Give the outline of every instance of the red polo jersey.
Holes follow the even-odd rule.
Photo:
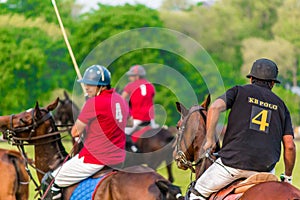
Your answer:
[[[102,91],[100,95],[91,98],[87,100],[81,112],[78,117],[79,120],[86,124],[86,133],[84,141],[84,145],[83,149],[79,153],[79,157],[84,156],[84,162],[93,164],[112,165],[118,164],[123,162],[125,158],[125,135],[124,131],[127,121],[128,112],[128,108],[127,104],[122,97],[118,94],[112,89]]]
[[[124,91],[128,93],[130,98],[129,104],[130,106],[130,111],[133,118],[134,119],[136,119],[144,121],[149,121],[154,118],[154,113],[153,100],[155,93],[155,89],[153,85],[145,79],[139,79],[139,80],[129,83],[125,86]]]

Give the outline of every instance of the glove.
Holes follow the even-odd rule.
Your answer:
[[[292,176],[288,176],[283,173],[280,175],[280,180],[283,182],[287,182],[291,184],[292,184]]]

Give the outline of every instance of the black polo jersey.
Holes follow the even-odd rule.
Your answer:
[[[267,172],[273,169],[280,158],[281,148],[281,142],[284,134],[294,135],[291,121],[290,114],[284,102],[268,88],[264,85],[252,84],[248,85],[240,86],[236,86],[226,91],[227,92],[218,98],[225,100],[228,109],[231,109],[228,119],[228,123],[225,135],[224,136],[222,148],[219,153],[223,163],[228,166],[235,168],[256,171]]]

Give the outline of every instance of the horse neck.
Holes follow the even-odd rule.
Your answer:
[[[54,140],[58,139],[59,140],[53,142],[47,143],[45,142],[44,144],[40,145],[35,145],[35,159],[36,167],[40,170],[44,172],[49,172],[47,171],[53,170],[61,164],[65,158],[66,158],[67,154],[64,147],[61,142],[61,139],[59,139],[57,137],[61,138],[60,137],[60,136],[54,136],[49,139],[46,140]],[[43,174],[42,174],[38,172],[37,171],[39,180],[41,181]]]

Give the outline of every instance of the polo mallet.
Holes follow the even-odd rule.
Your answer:
[[[68,49],[68,51],[70,55],[71,59],[73,63],[74,68],[79,79],[82,79],[82,77],[79,69],[74,55],[70,44],[68,38],[62,21],[57,7],[56,2],[55,0],[52,0],[52,4],[54,8],[56,14],[60,27],[61,31],[63,35],[64,40]],[[86,98],[87,98],[87,94],[85,92],[84,84],[82,83],[80,83],[81,86]]]
[[[55,0],[52,0],[52,4],[54,8],[59,24],[64,38],[64,40],[66,44],[71,58],[73,63],[74,68],[79,79],[82,79],[82,77],[79,69],[74,55],[70,44],[68,40],[67,33],[66,35],[65,29],[63,24],[58,10],[57,7]],[[49,191],[52,184],[54,183],[55,177],[51,180],[51,181],[45,192],[41,198],[41,200],[44,200],[46,196]],[[84,84],[82,83],[79,84],[81,85],[84,95],[85,93],[85,97],[87,100],[87,95],[85,92]],[[70,153],[65,159],[62,164],[63,164],[67,161],[70,156]],[[72,153],[74,149],[77,142],[73,147],[71,151]]]

